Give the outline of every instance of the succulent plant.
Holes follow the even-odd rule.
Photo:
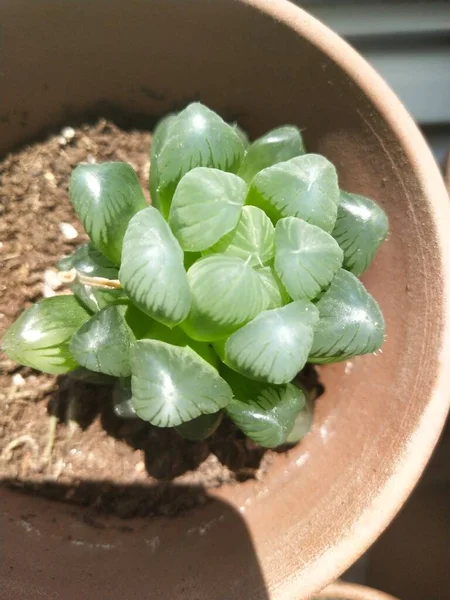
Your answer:
[[[116,383],[111,402],[121,418],[140,418],[158,427],[173,427],[187,439],[202,439],[213,433],[225,415],[248,436],[264,447],[273,447],[304,436],[312,412],[303,389],[294,380],[306,363],[330,363],[377,351],[384,341],[384,321],[379,306],[357,277],[368,267],[388,232],[387,216],[373,200],[340,190],[335,166],[323,156],[306,152],[301,132],[294,126],[278,127],[250,144],[243,132],[198,102],[162,120],[154,132],[151,154],[150,187],[153,206],[147,205],[135,172],[126,163],[80,164],[72,173],[69,189],[70,199],[91,241],[58,262],[61,276],[73,293],[43,299],[25,311],[3,336],[3,349],[14,361],[53,374],[72,372],[86,379],[99,374]]]

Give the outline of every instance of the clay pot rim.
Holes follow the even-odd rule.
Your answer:
[[[269,15],[313,44],[332,60],[338,64],[369,98],[398,139],[414,170],[434,222],[436,246],[441,262],[440,271],[444,289],[441,319],[440,359],[433,390],[416,427],[403,454],[398,459],[395,474],[380,484],[380,492],[356,521],[354,527],[342,537],[341,542],[328,550],[320,573],[312,574],[308,588],[320,588],[324,581],[332,581],[343,572],[368,548],[388,525],[403,505],[422,473],[438,440],[450,408],[450,300],[450,247],[447,228],[450,221],[450,203],[443,179],[429,147],[409,113],[388,85],[355,49],[325,25],[301,8],[286,0],[240,0],[241,2]],[[280,598],[292,598],[296,596],[295,578],[280,592]],[[396,167],[392,156],[391,162],[395,171]]]
[[[361,585],[343,582],[335,582],[326,587],[325,589],[315,595],[314,600],[385,600],[398,600],[398,599],[381,591]]]

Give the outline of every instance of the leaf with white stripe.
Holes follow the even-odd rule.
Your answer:
[[[238,223],[235,229],[220,239],[210,250],[211,252],[224,254],[230,256],[236,256],[245,260],[249,260],[250,266],[262,266],[268,263],[274,257],[274,227],[272,223],[265,213],[260,209],[254,206],[244,206]]]
[[[230,385],[235,396],[225,409],[227,415],[243,432],[247,436],[263,447],[273,448],[285,443],[289,434],[293,428],[297,415],[304,409],[306,398],[303,390],[293,384],[276,386],[251,380],[224,368],[223,375]]]
[[[133,347],[131,353],[132,383],[132,401],[133,407],[139,417],[159,427],[175,427],[202,415],[216,413],[226,406],[232,400],[232,392],[229,386],[213,367],[189,347],[180,347],[154,340],[139,340]]]
[[[373,259],[382,243],[386,239],[388,232],[388,218],[382,209],[373,201],[363,196],[341,191],[337,220],[332,234],[344,252],[343,267],[357,276],[361,275],[367,268]]]
[[[295,217],[287,217],[278,221],[275,230],[275,269],[289,295],[294,299],[313,299],[330,284],[335,274],[342,265],[343,253],[334,238],[319,228]]]
[[[173,195],[180,180],[187,172],[196,167],[211,167],[236,174],[242,161],[245,151],[245,144],[242,135],[232,126],[228,124],[214,112],[199,103],[192,103],[177,115],[171,123],[164,142],[159,150],[156,159],[159,179],[158,186],[158,193],[161,205],[160,209],[165,217],[168,216]]]
[[[252,181],[247,198],[247,203],[260,207],[274,222],[283,217],[291,216],[300,218],[328,232],[332,232],[337,216],[337,208],[339,201],[339,190],[336,169],[325,157],[315,154],[306,154],[267,168],[259,172]]]
[[[188,172],[180,181],[174,195],[169,214],[169,225],[184,251],[195,252],[203,251],[211,247],[225,235],[234,229],[239,220],[242,208],[245,201],[247,190],[247,185],[241,178],[231,173],[227,173],[214,168],[198,167]]]
[[[316,327],[313,344],[308,362],[321,363],[336,362],[353,356],[375,352],[382,346],[384,339],[384,318],[376,301],[366,290],[363,285],[352,273],[341,269],[337,273],[330,286],[317,303],[320,316],[319,322]]]
[[[183,264],[183,251],[160,212],[153,207],[148,207],[135,215],[131,221],[124,237],[121,268],[119,274],[121,284],[134,304],[145,313],[157,320],[169,326],[173,326],[184,320],[189,313],[191,299],[187,277]]]
[[[55,375],[68,372],[76,369],[78,365],[69,351],[69,342],[75,331],[91,316],[74,295],[62,295],[43,299],[36,303],[21,314],[19,318],[7,329],[2,340],[2,350],[13,360],[21,364]]]
[[[239,327],[252,319],[269,305],[271,300],[262,279],[254,269],[245,261],[240,258],[218,254],[205,257],[196,262],[188,271],[188,278],[192,296],[192,309],[188,319],[181,326],[191,338],[203,341],[212,341],[224,338]]]
[[[314,328],[318,321],[319,315],[317,308],[310,302],[306,300],[298,300],[280,308],[264,311],[229,337],[225,345],[225,362],[235,370],[250,378],[275,384],[289,383],[305,365],[313,343]]]
[[[117,377],[126,377],[131,375],[130,364],[130,348],[135,339],[134,335],[127,323],[125,317],[128,305],[109,305],[98,312],[78,330],[74,334],[70,342],[70,351],[79,364],[89,370]]]
[[[306,153],[301,133],[297,127],[291,126],[283,126],[272,130],[256,140],[250,145],[247,151],[238,173],[245,181],[250,182],[257,173],[262,170],[275,164],[286,161],[294,157],[302,155]]]
[[[130,219],[139,211],[147,206],[136,174],[129,164],[121,162],[108,162],[101,164],[81,164],[72,173],[69,186],[69,193],[72,204],[86,231],[96,248],[115,265],[120,265],[123,238]]]

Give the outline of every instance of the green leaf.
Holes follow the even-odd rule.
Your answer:
[[[272,266],[267,266],[256,270],[265,287],[269,300],[269,302],[266,308],[268,309],[277,308],[289,303],[291,299],[283,285],[277,274]]]
[[[89,319],[90,315],[74,296],[62,295],[43,299],[29,308],[7,329],[2,341],[2,349],[11,359],[21,364],[52,374],[59,374],[71,371],[78,367],[69,350],[69,342],[73,334],[83,323]]]
[[[159,427],[173,427],[204,414],[215,413],[226,406],[232,398],[231,389],[214,368],[188,347],[180,347],[154,340],[139,340],[133,346],[131,354],[133,407],[139,417]]]
[[[286,439],[286,444],[294,445],[303,439],[310,431],[313,423],[313,404],[307,397],[305,403],[305,404],[296,417],[293,427]]]
[[[193,441],[201,441],[211,436],[217,429],[222,421],[223,415],[222,411],[211,414],[204,414],[192,420],[180,425],[175,428],[179,435],[185,439]]]
[[[112,280],[118,279],[118,269],[90,243],[86,243],[79,247],[74,253],[61,259],[58,263],[58,269],[61,271],[69,271],[74,268],[78,273],[92,277],[100,277]],[[110,304],[126,297],[122,289],[108,289],[89,285],[81,283],[77,278],[72,283],[68,284],[69,288],[86,307],[93,312],[97,312],[102,308]]]
[[[170,132],[170,128],[175,119],[175,115],[169,114],[158,123],[153,133],[151,146],[150,159],[150,169],[149,184],[151,200],[152,205],[157,209],[161,209],[161,204],[158,191],[159,181],[160,176],[157,161],[158,156],[161,149]]]
[[[275,230],[275,269],[290,296],[294,299],[313,299],[330,284],[335,274],[342,265],[343,253],[336,241],[328,234],[319,228],[295,217],[288,217],[280,220],[277,224]]]
[[[247,188],[246,183],[236,175],[211,168],[197,167],[188,172],[180,181],[174,195],[169,216],[169,225],[184,251],[196,252],[205,250],[213,245],[237,225],[246,196]]]
[[[223,375],[230,385],[235,396],[225,409],[227,415],[243,432],[247,436],[262,446],[270,448],[279,446],[285,442],[294,425],[298,413],[304,408],[306,400],[304,392],[293,384],[277,386],[252,381],[240,375],[229,370],[224,370]]]
[[[188,271],[188,278],[192,295],[192,309],[188,319],[181,325],[187,334],[194,339],[202,341],[212,341],[226,337],[233,331],[253,318],[269,305],[270,299],[263,281],[256,271],[245,261],[237,257],[221,255],[211,255],[196,262]]]
[[[193,103],[179,113],[171,123],[166,137],[157,157],[157,167],[159,174],[158,192],[161,204],[161,210],[164,216],[168,216],[173,195],[180,179],[189,171],[196,167],[211,167],[229,172],[236,173],[242,161],[245,150],[245,145],[241,134],[232,126],[227,124],[215,113],[199,103]]]
[[[379,307],[375,300],[366,290],[363,285],[351,272],[340,269],[334,278],[329,288],[323,295],[316,305],[319,310],[320,319],[316,329],[309,362],[322,363],[334,362],[346,359],[353,356],[374,352],[380,348],[384,340],[384,319]]]
[[[344,252],[344,268],[350,271],[357,276],[361,275],[368,267],[388,233],[388,218],[382,209],[374,202],[366,197],[341,191],[337,220],[332,234]]]
[[[133,407],[132,401],[131,378],[128,377],[123,379],[118,380],[113,390],[113,411],[117,417],[125,419],[137,419],[138,417]]]
[[[333,229],[337,215],[337,206],[339,202],[339,190],[336,169],[327,159],[320,155],[312,154],[305,154],[260,171],[252,181],[247,199],[247,204],[255,205],[263,209],[274,222],[283,217],[291,216],[300,218],[330,233]]]
[[[300,131],[295,126],[284,126],[272,130],[253,142],[248,149],[238,173],[245,181],[250,182],[257,173],[262,170],[278,163],[286,161],[294,157],[302,155],[306,152]]]
[[[212,253],[221,253],[230,256],[235,256],[249,261],[250,266],[262,266],[268,263],[274,257],[274,228],[272,223],[265,213],[257,207],[251,206],[244,206],[238,223],[235,229],[220,239],[210,250]]]
[[[235,370],[250,378],[275,384],[289,383],[305,365],[313,342],[314,328],[318,321],[319,315],[317,308],[310,302],[305,300],[299,300],[283,307],[263,312],[232,335],[225,344],[225,362]]]
[[[140,310],[157,320],[171,326],[175,325],[186,318],[189,312],[191,299],[187,277],[183,264],[183,252],[167,224],[156,208],[149,207],[136,214],[131,220],[125,236],[123,244],[122,263],[119,274],[120,282],[130,298]]]
[[[92,371],[118,377],[126,377],[130,375],[130,348],[135,339],[133,334],[125,319],[125,314],[127,310],[127,305],[109,305],[104,308],[94,315],[90,320],[83,324],[79,330],[75,332],[70,342],[70,351],[80,365]]]
[[[69,186],[69,193],[72,204],[86,231],[96,248],[116,265],[120,265],[123,238],[129,222],[133,215],[147,206],[136,174],[129,164],[118,162],[108,162],[101,164],[81,164],[72,173]]]

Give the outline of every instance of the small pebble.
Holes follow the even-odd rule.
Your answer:
[[[47,297],[51,297],[56,295],[55,290],[57,290],[62,284],[61,280],[58,275],[57,271],[51,269],[47,269],[44,273],[43,282],[43,296],[47,298]]]
[[[19,373],[15,373],[12,377],[12,382],[14,386],[22,386],[26,384],[25,380],[21,374]]]
[[[66,140],[70,140],[74,138],[75,134],[75,130],[71,127],[66,127],[62,129],[61,134]]]
[[[65,138],[62,135],[58,137],[57,140],[59,144],[59,145],[63,146],[67,144],[67,139]]]
[[[47,171],[46,173],[45,171],[44,177],[47,181],[52,182],[55,180],[55,176],[51,172]]]
[[[66,239],[70,240],[75,239],[78,237],[78,233],[74,226],[68,223],[62,222],[59,225],[60,230],[62,234]]]

